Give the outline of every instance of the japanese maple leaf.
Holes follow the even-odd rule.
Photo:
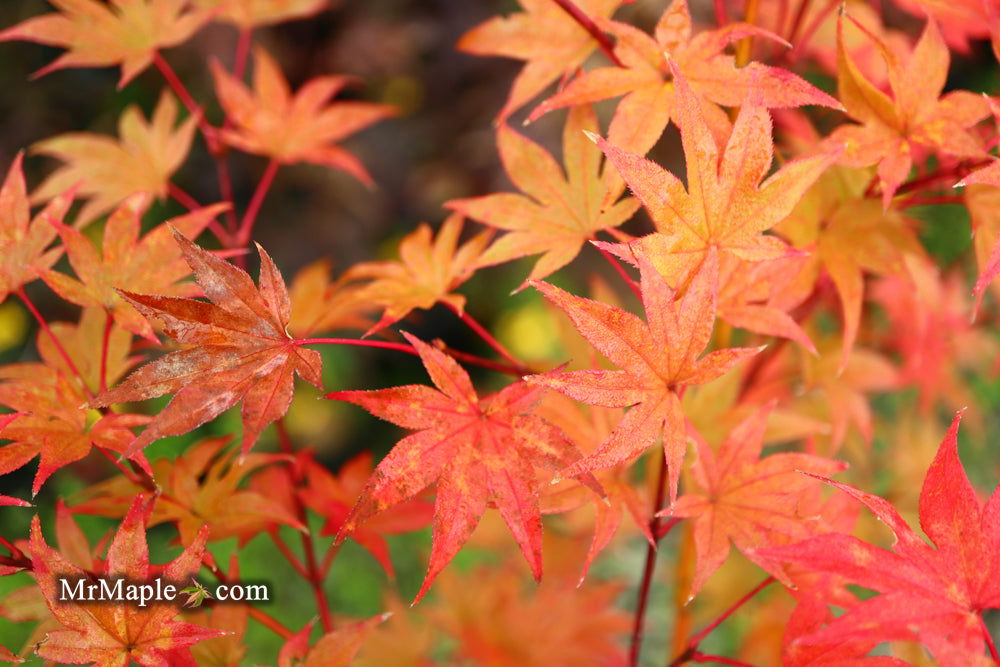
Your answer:
[[[514,80],[508,98],[499,114],[499,120],[505,119],[559,78],[571,73],[584,62],[597,46],[597,42],[576,20],[551,0],[518,0],[524,11],[501,17],[492,18],[465,33],[456,45],[460,51],[482,56],[500,56],[525,61],[525,65]],[[592,18],[607,18],[621,5],[621,0],[578,0],[575,4],[585,14]]]
[[[42,485],[55,470],[84,458],[96,446],[123,454],[135,436],[130,429],[146,423],[149,419],[145,416],[113,413],[102,416],[90,414],[80,407],[87,401],[80,385],[47,365],[33,363],[4,365],[0,371],[0,404],[23,414],[0,429],[0,437],[13,441],[0,447],[0,474],[5,474],[21,467],[37,456],[41,459],[32,486],[32,495],[37,494]],[[129,453],[130,457],[148,471],[148,463],[141,454]]]
[[[251,30],[255,28],[307,17],[318,13],[327,8],[330,0],[193,0],[194,5],[214,12],[214,19],[230,23],[242,30]]]
[[[489,239],[489,234],[481,233],[459,245],[463,224],[462,215],[452,214],[444,221],[435,239],[429,226],[423,223],[413,232],[404,237],[398,246],[400,259],[359,263],[350,268],[344,275],[349,280],[372,280],[362,288],[357,298],[385,308],[382,317],[365,335],[369,335],[401,319],[414,309],[428,309],[438,302],[443,302],[458,312],[463,312],[466,301],[465,297],[451,292],[471,277]]]
[[[864,504],[875,516],[892,530],[896,539],[891,552],[848,535],[831,533],[820,535],[800,543],[761,550],[764,556],[798,564],[813,571],[839,575],[858,585],[881,593],[864,601],[813,634],[798,640],[803,643],[872,640],[916,640],[926,645],[943,667],[991,663],[983,656],[988,631],[981,616],[986,609],[1000,608],[1000,486],[984,504],[968,479],[956,452],[960,413],[955,418],[926,475],[920,495],[919,512],[921,527],[937,548],[933,548],[908,526],[896,510],[886,500],[840,483],[828,482]]]
[[[105,308],[123,329],[153,341],[157,340],[149,323],[131,304],[120,296],[118,290],[174,296],[193,296],[199,293],[197,286],[189,282],[179,282],[191,273],[171,235],[171,229],[189,238],[196,238],[219,212],[228,208],[228,204],[222,203],[202,208],[159,225],[139,240],[141,218],[149,199],[144,195],[134,195],[121,204],[105,223],[100,256],[88,237],[72,227],[56,223],[67,257],[78,278],[53,270],[41,271],[41,277],[61,298],[79,305]]]
[[[293,336],[306,337],[316,332],[347,328],[365,330],[371,325],[370,321],[365,315],[374,305],[362,295],[363,286],[348,285],[349,279],[346,275],[330,281],[330,262],[322,258],[304,267],[293,277],[289,289],[291,308],[288,329]]]
[[[61,193],[50,200],[47,206],[32,218],[22,166],[23,154],[19,153],[10,166],[0,192],[0,302],[5,301],[8,295],[37,278],[38,270],[47,269],[53,265],[61,253],[60,249],[48,249],[57,235],[51,220],[62,221],[72,203],[73,192]]]
[[[610,582],[588,583],[581,586],[571,577],[549,577],[536,589],[526,589],[518,572],[510,566],[482,566],[463,575],[448,571],[440,583],[441,603],[437,615],[439,622],[457,642],[455,664],[469,664],[481,667],[544,667],[550,665],[627,665],[621,638],[630,630],[631,618],[613,602],[621,593],[621,586]]]
[[[621,525],[624,513],[630,515],[633,522],[651,545],[656,541],[649,526],[653,512],[646,495],[629,480],[626,468],[619,467],[595,472],[595,476],[606,493],[606,497],[598,497],[576,480],[563,480],[557,485],[552,485],[544,491],[541,499],[543,515],[568,512],[592,501],[594,506],[594,534],[581,570],[580,583],[584,580],[594,560],[609,544]],[[536,409],[537,414],[561,428],[583,454],[591,452],[603,442],[621,419],[621,410],[591,406],[585,410],[579,403],[560,394],[548,393]]]
[[[975,240],[975,249],[980,273],[973,289],[976,299],[973,309],[973,320],[977,315],[986,289],[1000,272],[1000,237],[998,219],[994,212],[996,201],[998,197],[996,188],[1000,188],[1000,160],[994,160],[984,167],[974,171],[961,180],[955,187],[967,187],[965,193],[965,202],[970,214]],[[1000,125],[1000,105],[992,98],[986,98],[996,121]]]
[[[859,331],[865,294],[865,275],[896,276],[906,281],[910,279],[906,256],[923,257],[925,253],[916,232],[917,222],[895,209],[884,210],[878,203],[863,197],[870,177],[866,172],[837,166],[825,172],[789,215],[776,229],[795,246],[808,252],[799,279],[807,282],[806,291],[811,292],[822,271],[829,275],[840,300],[843,323],[843,332],[840,368],[845,368]]]
[[[801,303],[802,299],[793,294],[789,295],[787,290],[788,276],[796,273],[805,259],[805,255],[790,255],[762,261],[752,261],[727,252],[719,260],[719,290],[717,298],[718,318],[733,326],[763,334],[782,337],[798,342],[814,353],[815,347],[801,326],[787,312]],[[634,265],[638,265],[641,255],[668,280],[676,280],[676,258],[674,251],[677,240],[674,236],[658,233],[653,233],[626,243],[616,244],[597,241],[595,245]]]
[[[347,76],[325,76],[312,79],[293,95],[278,65],[266,51],[259,47],[254,52],[253,91],[215,62],[211,64],[217,94],[226,116],[233,124],[233,128],[223,128],[221,136],[227,144],[244,152],[266,156],[282,164],[305,162],[326,166],[346,172],[371,187],[372,179],[358,159],[336,143],[379,120],[395,115],[396,110],[393,106],[357,101],[327,102],[352,80]]]
[[[647,322],[632,314],[600,302],[574,296],[546,283],[534,284],[544,295],[567,314],[583,337],[621,370],[584,370],[565,372],[558,371],[526,377],[528,383],[547,386],[583,403],[608,407],[631,407],[609,437],[594,451],[564,472],[567,477],[588,470],[608,468],[635,457],[661,437],[669,471],[670,500],[675,499],[686,447],[686,424],[677,391],[683,386],[701,384],[720,376],[742,360],[759,352],[761,348],[730,348],[714,351],[703,358],[699,358],[707,345],[715,322],[718,262],[716,253],[711,249],[680,300],[660,274],[645,261],[640,262],[641,292]]]
[[[306,464],[306,486],[299,493],[303,503],[326,520],[322,530],[323,535],[337,535],[365,487],[374,469],[373,457],[370,452],[363,452],[344,464],[335,475],[314,461],[308,460]],[[396,505],[391,511],[381,512],[353,530],[351,538],[371,553],[391,578],[395,576],[385,536],[418,530],[430,524],[433,514],[433,505],[417,497]]]
[[[854,640],[848,639],[827,643],[804,644],[797,640],[815,632],[835,618],[822,593],[813,592],[799,598],[799,602],[788,621],[783,638],[781,660],[784,667],[911,667],[910,663],[892,657],[867,655],[879,642],[871,640]],[[845,595],[841,594],[837,600],[837,606],[845,607]],[[854,606],[855,600],[848,609]]]
[[[30,547],[33,575],[42,591],[52,613],[65,628],[48,633],[36,650],[39,656],[48,660],[72,664],[93,663],[101,667],[126,667],[133,661],[145,667],[173,664],[193,664],[189,647],[197,642],[223,635],[223,632],[173,620],[180,610],[170,603],[152,603],[144,608],[118,602],[75,603],[60,600],[59,578],[88,577],[88,573],[68,561],[64,556],[47,545],[37,515],[31,525]],[[145,531],[146,501],[139,495],[132,504],[111,543],[102,572],[89,574],[111,577],[123,577],[135,582],[150,581],[151,569]],[[185,582],[200,569],[207,533],[205,529],[177,558],[162,567],[162,578],[174,582]]]
[[[191,543],[203,525],[209,527],[211,541],[217,541],[236,536],[241,545],[257,534],[272,526],[283,524],[302,531],[306,528],[279,501],[257,490],[242,488],[243,482],[264,466],[277,464],[279,460],[276,455],[252,453],[240,458],[232,451],[223,451],[231,438],[219,437],[200,440],[175,459],[161,458],[151,463],[152,473],[160,485],[162,495],[155,504],[146,523],[151,526],[166,522],[176,525],[181,543]],[[133,496],[143,489],[121,475],[87,487],[84,493],[85,500],[72,508],[78,513],[120,517]]]
[[[386,613],[341,627],[322,636],[314,646],[310,647],[309,640],[314,622],[309,623],[287,640],[278,655],[278,667],[349,667],[355,656],[361,649],[368,636],[392,614]]]
[[[770,116],[757,93],[751,92],[741,107],[725,148],[721,153],[706,122],[697,97],[671,60],[676,92],[676,110],[686,162],[687,190],[675,175],[655,164],[597,137],[597,142],[649,213],[658,231],[673,236],[671,250],[658,259],[657,266],[672,286],[681,287],[711,247],[750,261],[773,259],[789,255],[789,247],[778,237],[762,234],[786,217],[803,194],[836,157],[836,151],[802,158],[788,163],[761,183],[771,168],[773,153]]]
[[[585,241],[593,239],[598,230],[617,227],[631,217],[638,207],[637,200],[627,198],[605,208],[604,203],[609,192],[602,179],[602,153],[583,134],[598,131],[597,118],[589,105],[573,108],[568,116],[563,135],[563,158],[565,173],[543,148],[503,124],[498,131],[498,146],[504,167],[511,181],[526,194],[504,193],[450,201],[445,206],[492,226],[509,232],[489,247],[479,260],[478,266],[487,266],[538,253],[544,253],[530,273],[528,280],[541,279],[575,259]]]
[[[911,280],[888,276],[872,288],[873,300],[882,306],[893,332],[886,347],[897,352],[901,360],[900,379],[902,383],[914,385],[920,390],[917,403],[922,412],[929,413],[936,404],[942,403],[952,409],[958,409],[975,400],[965,372],[988,366],[999,351],[995,337],[981,327],[975,327],[968,317],[968,294],[964,276],[954,271],[943,276],[932,259],[909,262]]]
[[[52,322],[49,326],[52,336],[40,330],[35,341],[40,356],[47,366],[56,370],[65,377],[72,377],[79,372],[79,378],[94,394],[102,390],[102,381],[107,386],[114,384],[137,362],[136,358],[130,356],[132,335],[112,322],[108,327],[108,316],[102,309],[85,307],[81,312],[79,320],[76,324],[65,322]],[[76,370],[70,367],[53,340],[52,335],[58,340],[62,349],[72,362]],[[106,352],[104,347],[105,334],[107,341]],[[101,354],[95,354],[94,350],[101,350]]]
[[[691,470],[701,492],[682,495],[662,514],[692,519],[697,562],[689,596],[693,598],[710,575],[725,562],[730,552],[730,542],[763,568],[782,576],[775,563],[755,557],[753,549],[760,546],[802,540],[814,533],[806,517],[799,513],[799,503],[805,489],[816,483],[815,479],[799,474],[803,472],[827,476],[846,468],[846,464],[833,460],[795,452],[773,454],[760,459],[766,423],[775,403],[771,402],[757,411],[733,429],[716,452],[702,439],[697,439],[698,459]]]
[[[158,50],[175,46],[185,41],[204,25],[210,17],[209,12],[190,8],[188,0],[111,0],[110,4],[93,0],[49,0],[60,11],[29,19],[0,33],[0,41],[27,41],[64,48],[67,52],[36,73],[36,77],[67,67],[102,67],[116,65],[121,67],[120,89],[151,64]]]
[[[674,0],[663,12],[652,36],[625,23],[598,19],[598,24],[617,38],[615,52],[623,65],[597,68],[577,76],[564,88],[535,109],[530,116],[531,121],[553,109],[594,102],[623,95],[609,129],[608,141],[625,150],[644,155],[655,143],[678,108],[673,75],[679,71],[690,85],[716,133],[721,136],[728,125],[725,114],[714,105],[740,106],[753,89],[764,107],[779,108],[815,104],[838,108],[838,102],[791,72],[754,62],[737,68],[734,56],[722,53],[728,45],[744,37],[759,36],[783,42],[781,38],[763,29],[744,23],[732,23],[720,29],[692,35],[692,21],[686,0]]]
[[[141,366],[116,387],[92,399],[91,406],[98,407],[174,393],[174,397],[128,448],[133,454],[160,437],[186,433],[242,401],[242,452],[247,453],[264,427],[285,413],[292,399],[294,373],[321,388],[321,357],[317,351],[300,348],[286,332],[290,311],[288,295],[283,280],[269,255],[258,245],[261,262],[259,286],[244,271],[202,249],[176,230],[173,236],[199,284],[211,303],[185,298],[119,292],[143,315],[163,321],[166,334],[189,346]]]
[[[196,118],[192,116],[177,124],[178,110],[177,102],[171,93],[163,91],[150,120],[146,121],[138,107],[133,105],[126,108],[118,120],[118,139],[92,133],[78,132],[59,135],[40,141],[33,146],[33,151],[57,158],[65,164],[55,170],[32,194],[32,204],[45,201],[78,184],[79,195],[90,198],[77,215],[77,225],[87,223],[108,211],[128,196],[137,193],[163,198],[167,193],[171,176],[184,161],[189,151],[196,126]]]
[[[453,358],[404,332],[406,338],[416,349],[435,386],[411,385],[371,391],[345,391],[329,393],[326,397],[358,404],[378,417],[417,432],[402,439],[378,465],[353,509],[344,521],[337,539],[342,540],[373,515],[416,496],[437,479],[437,487],[429,569],[415,601],[421,599],[439,573],[472,534],[490,500],[495,504],[538,580],[542,574],[538,468],[556,469],[571,465],[580,455],[556,427],[527,412],[540,397],[543,388],[517,382],[492,395],[480,399],[467,374]],[[583,475],[594,488],[598,487],[589,475]]]
[[[883,206],[887,209],[897,189],[908,177],[912,166],[929,152],[960,157],[981,157],[985,154],[981,143],[968,129],[988,115],[988,108],[982,97],[967,91],[955,91],[941,96],[948,73],[949,53],[935,20],[929,19],[919,40],[905,63],[873,36],[870,37],[880,49],[887,66],[892,97],[878,89],[860,73],[844,46],[844,16],[838,24],[838,95],[849,116],[860,123],[839,126],[830,137],[830,141],[847,144],[841,163],[849,166],[862,167],[877,163],[877,173],[881,184]]]

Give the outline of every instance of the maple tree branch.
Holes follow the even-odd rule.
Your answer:
[[[126,478],[130,482],[135,485],[148,490],[153,491],[153,489],[149,489],[142,477],[137,474],[134,470],[125,465],[118,454],[114,453],[99,445],[95,446]]]
[[[603,32],[599,28],[588,15],[581,10],[570,0],[552,0],[561,8],[594,38],[597,42],[600,49],[610,61],[617,67],[624,68],[625,66],[614,52],[614,44],[608,36]]]
[[[789,31],[787,41],[793,45],[793,51],[801,26],[812,0],[800,0],[796,13],[793,19],[792,25]]]
[[[751,54],[752,42],[752,37],[748,36],[740,40],[736,48],[735,61],[736,67],[744,67],[748,62]],[[755,24],[758,16],[759,6],[759,0],[747,0],[745,13],[744,22],[748,24]]]
[[[197,200],[185,191],[172,182],[168,184],[168,195],[191,212],[204,208]],[[221,226],[219,222],[213,218],[208,224],[208,228],[216,237],[223,246],[228,248],[231,244],[231,237],[227,230]],[[233,210],[231,205],[226,212],[229,213]]]
[[[725,620],[775,580],[773,576],[768,576],[750,591],[738,600],[698,633],[690,638],[687,649],[670,663],[668,667],[678,667],[688,661],[701,662],[694,657],[699,654],[697,650],[700,643]],[[739,662],[725,664],[745,664]]]
[[[641,290],[637,282],[630,276],[626,272],[617,259],[604,249],[598,246],[594,246],[604,258],[615,270],[624,281],[637,298],[642,299]]]
[[[214,128],[209,124],[203,111],[174,70],[157,50],[153,56],[153,62],[168,84],[190,113],[194,117],[210,151],[214,154],[217,149],[218,141]]]
[[[270,537],[278,549],[290,564],[302,578],[308,580],[309,576],[308,572],[299,559],[291,550],[289,546],[280,535],[276,528],[272,528],[269,532]]]
[[[842,2],[842,0],[830,0],[826,6],[819,12],[809,24],[804,32],[800,41],[794,45],[790,52],[788,52],[787,59],[791,62],[795,62],[825,20]]]
[[[713,8],[717,25],[720,28],[728,24],[729,20],[727,11],[725,7],[724,0],[713,0]]]
[[[293,637],[295,633],[293,632],[272,616],[265,612],[260,608],[248,605],[248,612],[249,616],[262,625],[275,632],[278,636],[287,641]]]
[[[985,622],[985,620],[980,613],[979,619],[985,642],[992,659],[996,663],[1000,664],[1000,655],[998,651],[989,629]]]
[[[248,57],[252,41],[252,36],[253,32],[251,28],[242,28],[239,32],[234,60],[234,64],[232,72],[234,77],[242,80],[245,74]]]
[[[308,518],[305,507],[297,492],[298,487],[302,481],[302,470],[297,466],[293,466],[292,470],[288,471],[295,491],[292,496],[297,517],[302,524],[306,527],[306,531],[301,533],[302,546],[305,558],[305,578],[312,588],[319,616],[325,633],[330,632],[335,628],[324,586],[325,572],[319,568],[315,554],[315,545],[312,533],[308,528]],[[281,449],[288,454],[294,454],[294,448],[284,423],[284,417],[280,417],[276,420],[275,425]]]
[[[266,627],[270,629],[283,639],[287,641],[295,634],[275,618],[261,609],[251,605],[247,605],[248,612],[249,616]],[[214,561],[210,553],[206,553],[203,557],[202,563],[220,583],[230,585],[234,583],[218,566]],[[210,605],[215,601],[212,599],[206,600],[206,605]]]
[[[106,319],[102,337],[101,353],[99,373],[99,391],[102,393],[107,390],[107,371],[110,337],[114,320],[110,311],[106,313]]]
[[[315,344],[336,344],[396,350],[415,356],[420,356],[415,348],[403,343],[345,338],[309,338],[305,339],[295,339],[294,344],[298,345]],[[445,347],[443,351],[458,360],[470,364],[507,374],[521,377],[525,374],[517,368]]]
[[[488,330],[463,309],[459,309],[457,306],[450,302],[445,302],[445,305],[453,312],[471,329],[485,342],[516,369],[518,370],[521,375],[529,374],[531,370],[510,353]]]
[[[24,554],[12,543],[7,540],[7,539],[0,536],[0,545],[4,546],[8,550],[10,554],[10,558],[15,560],[20,560],[24,558]]]
[[[94,394],[87,385],[84,377],[70,357],[68,353],[49,326],[47,322],[30,299],[22,286],[14,292],[31,313],[45,333],[46,333],[69,368],[79,379],[84,391],[89,398],[93,398]]]
[[[249,243],[253,227],[262,204],[273,182],[280,164],[272,158],[268,163],[254,192],[250,202],[239,225],[239,230],[236,237],[236,244],[241,247],[245,247]]]
[[[905,194],[913,191],[922,189],[926,186],[941,180],[961,180],[971,172],[992,163],[995,159],[994,157],[969,163],[960,163],[956,166],[945,169],[938,169],[901,185],[896,191],[895,195]]]
[[[639,586],[638,598],[635,612],[633,628],[630,644],[628,666],[637,667],[644,628],[645,614],[655,566],[657,552],[656,541],[648,545],[642,577]],[[654,537],[659,536],[660,519],[658,515],[664,500],[668,466],[665,452],[661,452],[659,470],[656,483],[653,510],[654,514],[650,521],[650,532]]]

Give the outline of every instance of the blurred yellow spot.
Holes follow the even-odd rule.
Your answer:
[[[27,334],[28,328],[27,314],[21,306],[14,301],[10,300],[0,305],[0,352],[7,350],[23,342]]]
[[[340,410],[337,402],[326,400],[317,400],[314,393],[305,390],[296,392],[286,417],[285,422],[292,440],[297,443],[307,444],[321,451],[330,451],[337,443],[336,434],[343,430]]]
[[[557,326],[550,314],[541,301],[535,301],[502,316],[497,326],[497,334],[502,343],[509,348],[514,355],[520,358],[533,361],[553,358],[559,355],[559,347],[557,337]]]
[[[424,101],[424,91],[419,81],[413,77],[403,76],[389,78],[383,90],[381,96],[381,102],[398,107],[402,115],[409,115],[421,107]]]

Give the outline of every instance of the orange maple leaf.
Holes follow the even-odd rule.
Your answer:
[[[471,277],[490,235],[482,232],[460,246],[458,241],[462,231],[463,219],[460,214],[452,214],[444,221],[435,239],[430,227],[425,223],[402,239],[399,245],[400,259],[359,263],[351,267],[343,276],[348,280],[373,280],[361,288],[358,297],[362,302],[368,301],[385,309],[379,321],[368,330],[369,335],[401,319],[414,309],[428,309],[438,302],[445,303],[461,314],[464,309],[466,297],[451,292]]]
[[[307,623],[302,629],[287,640],[278,655],[278,667],[349,667],[355,656],[362,647],[366,639],[378,626],[391,616],[389,612],[341,627],[323,635],[314,646],[310,647],[309,642],[314,622]]]
[[[0,474],[5,474],[21,467],[36,456],[41,460],[31,488],[34,496],[55,470],[85,457],[96,446],[123,454],[135,436],[130,429],[146,423],[149,419],[145,416],[113,413],[96,417],[80,407],[87,400],[80,385],[47,365],[34,363],[4,365],[0,371],[0,403],[22,414],[0,428],[0,437],[13,441],[0,447]],[[148,472],[149,466],[142,454],[130,453],[131,457]]]
[[[582,26],[564,10],[551,0],[518,0],[524,11],[501,17],[495,17],[473,28],[463,35],[456,45],[460,51],[482,56],[500,56],[525,61],[525,65],[515,79],[507,100],[498,117],[504,120],[560,77],[568,75],[581,65],[597,46],[597,42]],[[579,0],[575,3],[582,12],[593,18],[608,17],[622,4],[622,0]]]
[[[774,235],[761,235],[787,216],[806,190],[835,159],[839,151],[825,152],[790,162],[761,182],[772,166],[771,119],[758,94],[751,92],[740,110],[724,150],[720,152],[695,95],[677,68],[671,62],[676,90],[677,116],[686,161],[687,189],[675,175],[656,164],[596,137],[597,142],[650,214],[658,232],[672,236],[669,252],[646,253],[651,257],[655,256],[656,266],[674,288],[683,286],[711,247],[752,262],[780,258],[792,252],[786,243]]]
[[[347,462],[334,474],[307,456],[301,464],[305,469],[306,486],[298,491],[303,503],[325,519],[322,535],[337,535],[365,487],[374,469],[373,455],[369,452],[363,452]],[[351,538],[372,554],[390,577],[395,575],[385,536],[423,529],[432,521],[433,506],[424,499],[414,498],[397,505],[391,511],[381,512],[353,530]]]
[[[39,271],[50,268],[62,254],[59,248],[47,249],[57,235],[56,228],[51,224],[52,220],[61,221],[71,206],[73,198],[73,192],[66,192],[52,198],[46,207],[32,218],[22,166],[23,154],[19,153],[9,168],[3,185],[0,189],[0,302],[5,301],[8,295],[36,279]]]
[[[213,12],[214,20],[224,21],[232,24],[242,31],[292,20],[305,18],[320,12],[329,6],[329,0],[193,0],[193,4]]]
[[[77,230],[56,222],[67,256],[78,278],[52,270],[41,271],[40,275],[49,287],[65,300],[85,307],[90,306],[106,309],[123,329],[156,342],[156,338],[149,323],[131,304],[120,296],[117,290],[149,292],[174,296],[196,296],[199,288],[191,282],[179,282],[191,273],[171,235],[171,229],[189,238],[196,238],[219,212],[228,208],[228,204],[222,203],[202,208],[159,225],[139,240],[141,218],[149,199],[143,195],[135,195],[124,202],[109,217],[104,227],[101,256],[87,237]]]
[[[100,667],[119,667],[135,662],[144,667],[192,663],[189,646],[226,633],[174,620],[179,612],[179,606],[161,603],[142,608],[121,602],[100,602],[86,603],[66,602],[61,599],[59,578],[82,578],[96,574],[109,577],[123,577],[138,583],[150,581],[151,572],[145,527],[146,501],[137,495],[109,547],[107,558],[100,573],[86,573],[45,543],[38,516],[32,522],[29,548],[34,576],[53,615],[65,628],[49,632],[36,650],[39,656],[48,660],[71,664],[92,663]],[[177,583],[186,581],[199,570],[208,530],[203,530],[177,558],[162,567],[162,578]]]
[[[302,531],[306,528],[274,497],[253,489],[242,488],[243,482],[261,468],[279,462],[278,455],[253,453],[237,459],[234,451],[223,451],[232,438],[218,437],[199,440],[176,459],[160,458],[151,463],[152,474],[161,486],[161,494],[146,522],[151,527],[165,522],[175,523],[181,543],[191,543],[203,525],[209,527],[211,541],[217,541],[236,536],[240,545],[271,526],[282,524]],[[83,493],[84,501],[72,507],[76,513],[120,517],[134,495],[143,489],[123,476],[116,476],[88,487]]]
[[[989,632],[981,616],[985,610],[1000,608],[1000,485],[984,504],[971,484],[958,457],[957,438],[961,412],[955,418],[925,476],[919,502],[920,526],[937,548],[932,547],[907,524],[892,505],[884,499],[837,482],[827,481],[868,508],[872,514],[891,529],[895,538],[891,552],[845,534],[829,533],[795,544],[762,549],[763,556],[793,563],[815,572],[841,576],[852,583],[880,593],[861,602],[819,630],[798,640],[802,644],[854,641],[920,640],[943,666],[991,665],[984,655]]]
[[[291,311],[288,329],[293,336],[306,337],[317,332],[346,328],[364,330],[370,326],[370,320],[364,315],[373,308],[373,304],[361,296],[362,286],[347,284],[350,279],[346,276],[330,281],[330,262],[323,258],[301,268],[293,278],[289,287]]]
[[[969,129],[988,115],[988,106],[980,95],[960,90],[940,96],[946,82],[950,57],[936,22],[930,17],[922,34],[905,64],[873,35],[868,36],[880,50],[888,68],[891,98],[866,79],[844,48],[844,16],[838,24],[838,95],[849,115],[860,123],[839,126],[829,137],[828,141],[847,145],[841,161],[846,166],[863,167],[877,163],[877,173],[881,184],[883,206],[887,209],[897,189],[908,177],[913,164],[929,152],[960,157],[985,157],[985,152],[980,141]]]
[[[624,95],[617,108],[608,135],[610,142],[634,153],[644,154],[655,144],[677,109],[674,73],[679,71],[689,83],[716,133],[721,135],[728,126],[726,115],[714,105],[741,106],[751,89],[759,96],[762,105],[772,109],[813,104],[839,108],[838,102],[789,71],[755,62],[737,68],[734,56],[722,53],[728,45],[744,37],[758,36],[783,42],[781,38],[766,30],[744,23],[732,23],[716,30],[702,32],[692,37],[692,21],[686,0],[674,0],[664,11],[651,36],[628,24],[597,18],[597,24],[617,38],[615,52],[623,64],[619,67],[602,67],[583,73],[533,111],[529,118],[533,120],[553,109],[583,104]]]
[[[264,49],[258,47],[254,52],[253,91],[248,88],[216,62],[212,61],[212,71],[219,101],[234,127],[222,129],[221,137],[229,145],[245,152],[266,156],[282,164],[293,164],[302,161],[326,166],[346,172],[368,186],[372,185],[371,177],[356,157],[335,143],[379,120],[395,115],[397,109],[388,105],[354,101],[327,102],[353,80],[347,76],[323,76],[312,79],[293,95],[278,65]]]
[[[111,0],[110,4],[93,0],[49,0],[61,11],[29,19],[0,33],[0,41],[27,41],[65,48],[67,52],[34,74],[35,78],[65,67],[99,67],[120,65],[122,73],[117,86],[122,87],[151,64],[158,50],[175,46],[187,40],[209,20],[210,12],[191,8],[188,0]]]
[[[597,117],[588,105],[573,108],[568,116],[563,135],[563,157],[565,173],[542,147],[512,130],[505,123],[499,127],[497,140],[501,159],[510,180],[526,194],[503,193],[447,202],[446,207],[492,226],[509,232],[489,247],[478,261],[478,266],[487,266],[538,253],[544,253],[530,273],[528,280],[540,280],[573,260],[585,242],[592,239],[599,230],[617,227],[631,217],[640,204],[630,197],[605,208],[608,191],[606,183],[601,180],[602,163],[600,150],[584,137],[584,132],[594,133],[598,130]]]
[[[764,348],[729,348],[715,351],[699,359],[710,338],[716,315],[718,258],[711,249],[684,295],[675,302],[675,294],[657,270],[644,260],[640,260],[640,284],[646,322],[630,313],[600,302],[574,296],[546,283],[534,284],[552,302],[566,312],[582,336],[621,370],[583,370],[567,372],[556,371],[527,377],[527,382],[547,386],[584,403],[609,407],[631,407],[609,437],[593,452],[566,470],[564,475],[574,475],[584,471],[611,467],[637,456],[661,437],[669,471],[670,499],[675,499],[686,447],[686,424],[677,390],[684,386],[705,383],[720,376],[743,360]]]
[[[91,406],[98,407],[174,393],[173,399],[132,443],[128,451],[133,454],[160,437],[185,433],[242,401],[243,434],[241,451],[248,452],[265,426],[286,413],[292,398],[294,373],[321,389],[321,357],[317,351],[300,348],[286,331],[291,311],[285,284],[269,255],[257,245],[262,262],[258,287],[246,272],[205,251],[175,230],[174,237],[210,303],[185,298],[145,295],[121,291],[121,295],[146,317],[162,320],[167,334],[190,347],[169,354],[137,369],[120,385],[92,399]]]
[[[730,542],[766,570],[781,576],[780,567],[754,555],[754,548],[804,539],[815,533],[808,524],[809,517],[801,516],[797,508],[805,488],[816,484],[816,480],[799,473],[803,471],[828,476],[846,468],[846,464],[833,460],[795,452],[774,454],[760,459],[768,416],[775,405],[772,401],[732,429],[716,453],[703,439],[697,439],[698,459],[692,468],[693,476],[702,492],[682,495],[662,514],[692,519],[697,561],[689,595],[693,599],[711,574],[724,563],[730,552]]]
[[[525,556],[536,579],[542,575],[538,468],[556,469],[566,467],[579,458],[579,453],[557,428],[528,412],[544,390],[519,381],[492,395],[480,399],[464,369],[444,353],[404,332],[406,339],[416,348],[436,388],[420,385],[410,385],[379,390],[331,392],[326,397],[358,404],[378,417],[417,432],[401,440],[379,464],[344,523],[337,538],[339,542],[375,514],[413,497],[437,480],[432,551],[427,574],[415,601],[422,598],[435,578],[471,535],[492,499]],[[595,488],[599,487],[588,474],[582,475]]]
[[[134,104],[127,107],[118,120],[118,139],[92,133],[76,132],[54,136],[34,144],[32,151],[54,157],[65,163],[54,171],[31,195],[32,204],[45,201],[75,186],[79,186],[79,195],[90,198],[77,215],[77,225],[89,223],[132,194],[142,193],[162,199],[167,194],[171,176],[183,162],[188,154],[196,127],[196,118],[192,116],[177,124],[179,106],[172,94],[164,90],[148,123]]]

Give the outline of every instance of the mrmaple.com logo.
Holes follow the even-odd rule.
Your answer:
[[[184,606],[199,607],[206,598],[221,602],[265,602],[270,600],[269,587],[265,584],[217,584],[211,592],[205,586],[192,579],[191,586],[158,578],[148,581],[135,581],[124,578],[111,578],[61,577],[56,579],[59,602],[94,602],[127,603],[142,608],[151,603],[172,603],[181,598]]]

